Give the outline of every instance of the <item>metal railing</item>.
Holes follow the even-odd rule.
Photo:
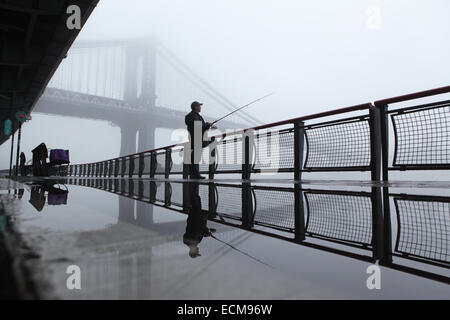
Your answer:
[[[424,104],[392,109],[392,105],[422,98],[426,98],[450,92],[450,86],[434,89],[382,100],[375,101],[375,106],[379,109],[380,113],[381,142],[382,146],[383,180],[387,181],[389,178],[389,170],[446,170],[450,169],[450,100],[443,100]],[[390,116],[394,133],[394,151],[392,159],[392,166],[389,165],[390,152],[389,145],[389,116]]]
[[[200,172],[213,179],[215,174],[241,174],[243,179],[249,179],[252,173],[271,172],[293,172],[295,180],[300,180],[303,172],[328,171],[371,171],[371,180],[379,180],[383,169],[383,180],[388,180],[388,170],[426,170],[450,169],[450,101],[441,101],[398,109],[388,110],[391,104],[450,92],[450,86],[399,97],[376,101],[374,106],[368,103],[268,124],[236,131],[214,137],[215,141],[202,151],[208,160],[200,163]],[[190,147],[186,144],[168,146],[94,163],[70,165],[67,171],[69,176],[98,177],[129,177],[168,178],[172,175],[182,175],[187,179],[189,165],[184,163],[182,159],[190,159]],[[394,132],[394,155],[393,165],[389,167],[389,115],[391,116]],[[360,113],[354,116],[319,122],[310,122],[320,118],[347,114],[356,112]]]

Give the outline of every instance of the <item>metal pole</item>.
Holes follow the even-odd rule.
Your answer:
[[[380,174],[382,166],[382,151],[381,126],[380,108],[375,107],[371,107],[369,110],[370,118],[369,122],[370,126],[370,134],[371,156],[371,181],[380,181]]]
[[[302,186],[300,182],[296,182],[294,186],[294,216],[295,236],[295,240],[300,242],[305,240],[305,210],[303,200],[303,195]]]
[[[15,177],[16,176],[18,176],[19,157],[20,148],[21,132],[22,123],[20,121],[19,126],[18,139],[17,144],[16,161]]]
[[[304,121],[294,122],[294,178],[297,182],[301,180],[302,172],[303,159],[304,149],[304,134],[305,136]]]
[[[14,144],[14,139],[15,135],[14,128],[14,123],[13,121],[12,130],[13,134],[12,135],[11,147],[10,156],[10,162],[9,173],[9,177],[11,177],[12,171],[13,156]]]

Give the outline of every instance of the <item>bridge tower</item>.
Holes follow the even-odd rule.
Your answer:
[[[124,98],[124,101],[130,105],[150,111],[155,107],[156,93],[155,94],[156,64],[156,45],[154,41],[150,39],[143,42],[132,42],[127,46],[125,56]],[[125,119],[121,119],[118,124],[121,130],[121,141],[120,156],[148,150],[154,148],[155,131],[156,127],[152,123],[140,118],[130,116]],[[136,134],[138,134],[138,145],[136,149]]]

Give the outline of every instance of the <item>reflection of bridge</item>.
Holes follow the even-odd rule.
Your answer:
[[[204,113],[206,121],[211,121],[237,107],[198,76],[165,47],[159,42],[149,39],[131,41],[108,41],[79,43],[73,46],[50,82],[47,89],[38,102],[33,112],[108,121],[121,128],[121,155],[136,153],[136,134],[139,134],[137,152],[154,148],[154,136],[156,128],[184,128],[184,115],[188,112],[191,101],[198,100],[205,103]],[[241,112],[220,123],[225,128],[243,128],[259,122],[247,113]]]
[[[372,187],[370,192],[309,189],[303,189],[299,183],[292,187],[258,186],[247,183],[237,184],[201,183],[199,190],[203,211],[215,222],[321,250],[372,263],[376,261],[389,268],[450,284],[450,279],[445,275],[450,266],[450,253],[448,245],[450,234],[449,198],[433,196],[409,196],[389,193],[388,187]],[[130,198],[139,202],[146,202],[182,213],[189,207],[189,197],[186,197],[190,183],[174,182],[166,182],[138,179],[116,179],[68,178],[69,184],[75,184],[97,188],[122,195],[123,199]],[[143,221],[145,215],[149,216],[149,211],[133,218],[134,205],[123,212],[127,212],[128,218],[122,217],[126,221]],[[395,209],[391,215],[390,199],[394,199]],[[397,225],[396,230],[391,228],[391,224]]]

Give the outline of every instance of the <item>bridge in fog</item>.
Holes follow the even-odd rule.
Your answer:
[[[78,42],[72,47],[54,75],[45,91],[36,105],[34,112],[39,113],[107,121],[121,129],[121,142],[120,155],[144,151],[154,148],[155,128],[184,128],[184,116],[189,110],[190,103],[195,100],[205,103],[203,114],[206,121],[212,121],[236,108],[233,103],[194,72],[166,47],[154,39]],[[258,123],[257,119],[243,111],[221,122],[222,128],[244,128]]]

